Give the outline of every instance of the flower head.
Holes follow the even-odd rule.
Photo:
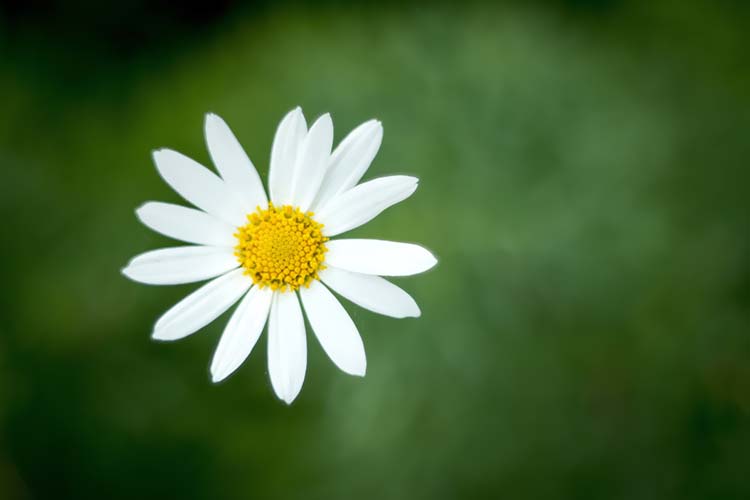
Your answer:
[[[208,149],[219,175],[177,152],[166,149],[154,151],[154,162],[165,181],[197,209],[161,202],[148,202],[135,211],[142,222],[156,232],[193,245],[159,249],[135,256],[122,272],[134,281],[158,285],[209,281],[164,313],[155,324],[152,338],[168,341],[183,338],[201,329],[240,300],[219,341],[210,368],[214,383],[225,379],[245,361],[268,323],[268,368],[274,392],[287,403],[293,402],[303,385],[307,362],[307,345],[302,307],[324,351],[339,368],[348,374],[365,376],[366,359],[362,340],[351,318],[330,290],[371,311],[396,318],[420,316],[420,309],[405,291],[381,277],[418,274],[436,265],[432,254],[418,245],[367,239],[331,239],[371,220],[388,207],[409,197],[417,188],[417,179],[409,176],[390,176],[359,183],[378,150],[382,139],[382,125],[374,119],[355,128],[332,153],[333,127],[329,114],[323,115],[308,129],[301,108],[294,109],[282,119],[273,141],[269,175],[270,202],[255,168],[224,120],[213,114],[206,115],[205,130]]]

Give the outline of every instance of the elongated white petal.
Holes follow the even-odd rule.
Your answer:
[[[207,113],[205,120],[205,134],[208,149],[213,162],[227,186],[237,197],[246,213],[255,211],[257,206],[266,207],[268,202],[259,174],[248,156],[237,139],[223,119],[212,113]]]
[[[252,280],[243,274],[244,269],[237,269],[207,283],[180,301],[159,318],[155,325],[152,337],[158,340],[176,340],[190,335],[208,324],[224,312],[242,296],[252,286]]]
[[[333,267],[329,267],[319,273],[320,279],[329,287],[344,297],[358,305],[373,312],[396,318],[419,317],[421,313],[419,307],[411,296],[399,287],[379,276],[355,273]]]
[[[224,379],[236,370],[245,360],[249,355],[261,334],[266,322],[271,304],[273,293],[269,288],[261,289],[255,285],[246,295],[233,314],[224,331],[214,355],[210,369],[213,382],[218,382]]]
[[[236,243],[236,239],[233,235],[235,231],[234,227],[202,211],[182,206],[160,202],[147,202],[136,210],[136,214],[140,221],[149,228],[166,236],[183,241],[196,244],[233,247]]]
[[[168,285],[188,283],[204,280],[218,276],[238,267],[239,263],[231,248],[227,247],[195,246],[184,246],[159,249],[143,253],[133,258],[122,271],[124,275],[133,280],[143,283],[157,285]]]
[[[316,196],[326,171],[330,157],[333,138],[333,124],[329,114],[324,114],[313,124],[301,144],[299,149],[294,171],[291,199],[292,205],[299,206],[303,212],[308,209]]]
[[[307,133],[307,127],[301,108],[297,107],[286,115],[280,123],[274,138],[271,154],[269,176],[269,192],[271,200],[277,205],[282,205],[291,203],[292,181],[299,148]]]
[[[200,164],[178,152],[168,149],[161,149],[153,152],[153,156],[158,172],[171,187],[187,201],[204,211],[230,224],[239,225],[243,224],[246,212],[238,200],[219,177]]]
[[[285,293],[275,292],[273,296],[269,320],[268,339],[268,369],[272,385],[278,397],[290,405],[301,389],[305,375],[307,360],[307,349],[304,322],[300,306],[296,294],[292,292]]]
[[[327,265],[337,267],[349,271],[382,276],[403,276],[421,273],[433,267],[437,262],[436,258],[427,250],[416,244],[370,239],[341,239],[326,243],[328,250],[325,261]]]
[[[390,176],[372,180],[358,185],[334,197],[321,208],[316,214],[316,220],[324,224],[323,233],[327,236],[334,236],[363,225],[374,218],[387,208],[409,197],[417,188],[418,179],[410,176]]]
[[[300,293],[306,314],[315,334],[324,350],[336,366],[346,373],[359,376],[364,376],[366,371],[366,358],[362,340],[356,327],[349,315],[340,303],[324,285],[315,279],[309,288],[301,288]]]
[[[370,120],[357,127],[342,141],[332,154],[327,172],[313,206],[315,211],[333,197],[356,185],[368,169],[379,149],[382,141],[383,133],[382,124],[376,120]]]

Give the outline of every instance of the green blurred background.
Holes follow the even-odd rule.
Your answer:
[[[166,0],[118,4],[52,1],[3,2],[0,18],[0,201],[3,237],[0,252],[0,499],[490,498],[750,499],[750,98],[750,6],[745,1],[576,1],[481,3],[214,3],[170,5]],[[180,201],[153,169],[150,150],[169,146],[209,164],[202,133],[203,113],[213,110],[229,122],[265,179],[273,131],[284,113],[299,103],[309,118],[331,111],[337,142],[357,124],[375,116],[384,122],[385,141],[367,177],[409,172],[422,180],[415,196],[354,233],[358,236],[421,242],[436,253],[441,263],[428,274],[397,281],[418,299],[424,313],[419,320],[393,320],[345,304],[361,330],[368,356],[368,375],[362,380],[337,372],[309,331],[309,365],[304,389],[291,408],[276,400],[267,379],[265,338],[238,373],[221,385],[211,385],[207,367],[228,314],[190,338],[168,345],[148,338],[155,318],[196,286],[148,287],[127,281],[118,272],[132,255],[173,243],[139,225],[132,210],[145,200]]]

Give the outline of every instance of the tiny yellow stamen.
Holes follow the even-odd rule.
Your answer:
[[[275,207],[270,201],[267,210],[257,207],[257,211],[247,215],[247,224],[239,229],[235,236],[239,240],[235,250],[235,255],[246,272],[260,288],[269,287],[280,292],[297,290],[302,286],[308,287],[313,279],[319,279],[318,271],[323,270],[324,255],[327,250],[324,244],[328,240],[321,232],[323,225],[314,221],[312,212],[303,213],[300,209],[287,205]]]

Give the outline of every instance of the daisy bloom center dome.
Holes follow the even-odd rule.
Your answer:
[[[234,234],[237,239],[235,255],[244,269],[246,275],[250,276],[255,284],[262,288],[268,287],[282,292],[298,290],[302,286],[309,286],[312,281],[319,278],[317,272],[324,269],[323,263],[327,249],[324,243],[329,240],[321,232],[323,225],[313,220],[313,212],[303,212],[298,208],[287,205],[276,207],[271,202],[265,210],[258,207],[256,211],[247,215],[247,223]]]

